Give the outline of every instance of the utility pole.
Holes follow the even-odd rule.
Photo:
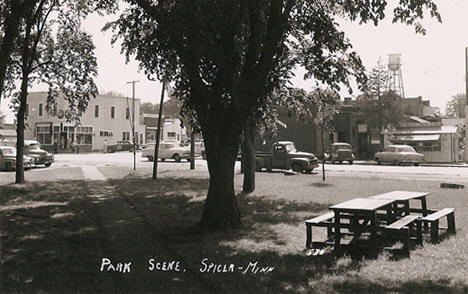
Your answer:
[[[468,163],[468,47],[466,47],[465,50],[465,79],[466,87],[465,92],[466,96],[465,115],[465,136],[464,143],[465,141],[464,158],[464,162]]]
[[[166,83],[163,79],[162,88],[160,102],[159,108],[158,123],[156,134],[156,141],[154,154],[153,161],[153,170],[152,179],[156,181],[157,177],[158,156],[160,141],[161,120],[162,118],[162,111],[164,99],[164,93],[166,85]]]
[[[127,84],[132,84],[132,110],[133,108],[132,115],[132,127],[133,155],[133,169],[136,170],[136,149],[135,130],[135,83],[140,82],[135,80],[133,81],[127,82]]]
[[[382,119],[383,121],[382,114],[382,104],[380,90],[380,82],[381,84],[380,77],[380,69],[379,69],[377,77],[377,92],[379,117],[378,121],[379,127],[379,136],[380,148],[382,151],[384,147],[384,143],[383,126]]]
[[[195,134],[193,129],[192,127],[191,135],[190,146],[191,144],[190,153],[190,170],[194,170],[195,168]]]

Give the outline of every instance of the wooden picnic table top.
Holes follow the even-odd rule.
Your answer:
[[[385,193],[370,197],[370,198],[375,199],[387,199],[404,201],[424,197],[432,193],[430,192],[424,192],[404,191],[393,191],[391,192]]]
[[[364,198],[356,198],[348,201],[346,201],[329,207],[333,210],[350,211],[367,211],[369,212],[374,211],[395,201],[394,199],[386,199]]]

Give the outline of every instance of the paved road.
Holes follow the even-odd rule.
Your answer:
[[[393,178],[412,178],[436,180],[459,181],[468,182],[468,167],[429,166],[421,166],[417,167],[411,166],[389,166],[391,165],[378,166],[374,164],[326,164],[326,172],[333,175],[354,176],[371,176]],[[60,154],[56,155],[56,161],[53,166],[57,167],[70,166],[92,165],[103,166],[110,166],[133,167],[133,153],[129,152],[119,152],[117,153],[99,153],[77,154]],[[189,163],[185,161],[178,163],[168,160],[164,162],[160,162],[160,170],[169,169],[173,170],[189,168]],[[136,159],[137,168],[151,168],[153,163],[141,157],[141,152],[138,152]],[[206,161],[200,158],[196,160],[196,168],[206,168]],[[321,175],[322,169],[321,166],[313,171]],[[240,165],[237,161],[236,170],[240,170]]]

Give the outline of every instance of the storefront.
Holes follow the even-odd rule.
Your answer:
[[[404,144],[413,146],[417,152],[425,155],[426,162],[442,162],[449,163],[458,162],[459,158],[458,153],[458,135],[456,126],[440,126],[436,128],[425,128],[398,130],[391,133],[392,134],[387,134],[389,141],[393,144]]]
[[[93,147],[93,126],[86,126],[82,125],[76,126],[72,124],[56,123],[51,122],[47,123],[42,122],[40,123],[36,123],[35,130],[35,137],[41,144],[43,148],[51,152],[80,152],[78,151],[87,152],[92,151]]]

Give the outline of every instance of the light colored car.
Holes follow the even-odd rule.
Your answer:
[[[8,171],[15,170],[16,168],[16,149],[15,147],[7,146],[0,146],[0,170],[4,170]],[[28,169],[33,167],[34,166],[34,162],[33,158],[27,156],[23,156],[23,165],[25,169]]]
[[[41,148],[41,146],[39,142],[34,140],[25,140],[24,143],[24,154],[28,156],[33,158],[35,166],[36,165],[44,165],[48,168],[54,161],[54,155],[49,153]]]
[[[167,159],[173,159],[177,162],[180,162],[183,158],[190,162],[190,146],[185,146],[178,142],[160,142],[158,157],[163,161]],[[147,145],[142,152],[142,157],[146,157],[149,161],[153,161],[155,148],[155,143]]]
[[[417,153],[413,147],[408,145],[389,145],[385,151],[376,153],[375,156],[375,161],[380,165],[383,163],[390,163],[394,165],[409,164],[413,164],[417,167],[422,161],[423,163],[425,159],[423,154]]]
[[[204,141],[199,141],[195,142],[195,153],[196,155],[200,155],[204,158],[202,159],[206,159],[206,157]]]

